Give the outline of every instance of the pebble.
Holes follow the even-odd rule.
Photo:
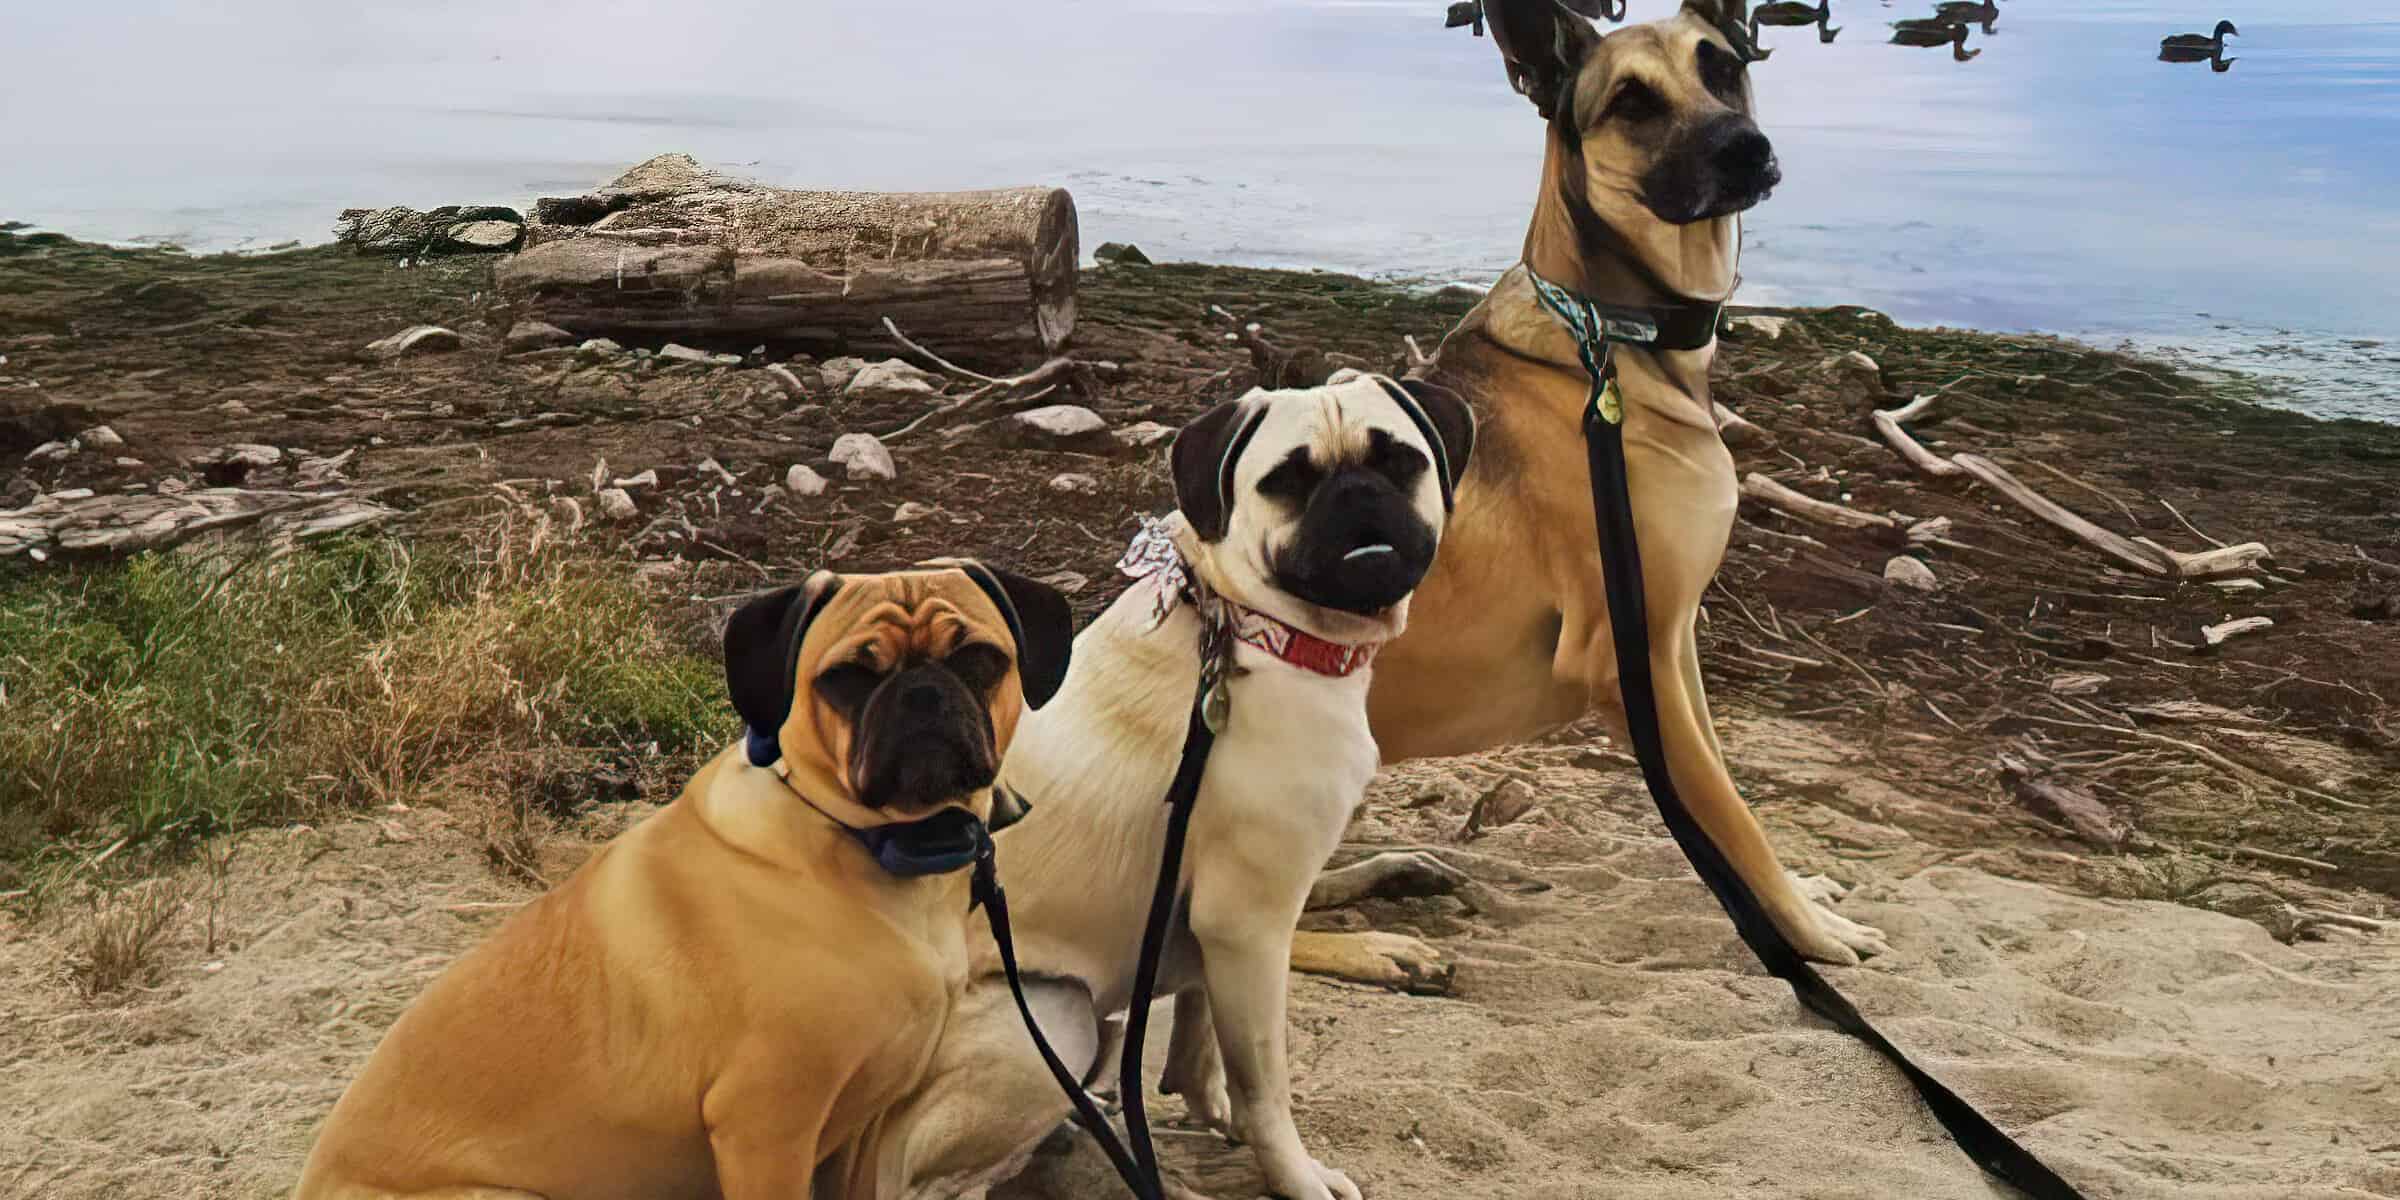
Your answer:
[[[1892,557],[1885,565],[1883,572],[1884,579],[1893,585],[1929,593],[1937,590],[1940,584],[1931,569],[1922,561],[1906,555]]]
[[[1129,449],[1143,450],[1171,443],[1178,432],[1176,428],[1154,421],[1142,421],[1124,427],[1115,431],[1114,436],[1119,443]]]
[[[85,431],[79,435],[77,440],[87,447],[98,449],[114,449],[124,446],[124,440],[111,426],[99,425]]]
[[[818,368],[823,385],[828,392],[838,394],[842,393],[855,376],[868,365],[863,358],[843,356],[826,360]]]
[[[895,508],[892,519],[895,523],[903,524],[933,515],[936,511],[933,506],[916,501],[905,501]]]
[[[807,464],[794,464],[787,472],[784,481],[785,489],[796,496],[811,497],[823,494],[830,486],[830,482]]]
[[[740,355],[714,353],[685,346],[675,343],[668,343],[657,351],[656,357],[661,360],[707,366],[726,367],[739,366],[742,360]]]
[[[540,350],[573,345],[577,341],[574,334],[558,326],[537,320],[520,320],[510,327],[504,338],[504,353],[519,354]]]
[[[844,398],[863,400],[900,400],[929,397],[939,393],[938,377],[899,359],[894,358],[868,365],[857,371],[842,389]]]
[[[583,342],[577,347],[579,357],[596,358],[617,356],[625,352],[623,346],[610,338],[593,338]]]
[[[1061,404],[1042,407],[1015,414],[1008,419],[1015,432],[1036,442],[1066,443],[1081,440],[1104,432],[1107,428],[1106,422],[1090,409],[1077,405]]]
[[[429,325],[418,325],[367,345],[365,352],[372,358],[389,361],[416,354],[455,351],[464,343],[456,332],[439,326]]]
[[[1790,322],[1790,318],[1760,315],[1745,315],[1729,318],[1728,327],[1732,332],[1745,337],[1754,336],[1767,341],[1780,340]]]
[[[1063,473],[1050,480],[1048,485],[1051,490],[1062,493],[1086,495],[1096,494],[1100,488],[1096,478],[1088,474],[1078,473]]]
[[[638,509],[630,495],[622,489],[611,487],[598,492],[595,498],[600,515],[611,521],[621,522],[633,519],[638,515]]]
[[[849,433],[837,438],[829,454],[830,462],[845,467],[847,477],[854,480],[863,479],[891,480],[896,478],[896,465],[887,447],[874,435],[866,433]]]

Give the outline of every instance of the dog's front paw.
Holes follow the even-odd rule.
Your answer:
[[[1291,1168],[1266,1171],[1269,1194],[1288,1200],[1361,1200],[1361,1191],[1345,1173],[1328,1167],[1314,1159],[1303,1156]]]
[[[1352,933],[1298,933],[1294,940],[1290,964],[1295,970],[1421,994],[1447,994],[1454,970],[1434,947],[1415,937],[1378,931]]]
[[[1814,961],[1836,965],[1855,965],[1863,959],[1889,952],[1890,946],[1880,929],[1852,920],[1835,911],[1831,905],[1848,894],[1848,888],[1825,876],[1803,877],[1794,873],[1791,877],[1796,890],[1807,903],[1804,911],[1804,928],[1784,928],[1784,933],[1804,956]]]

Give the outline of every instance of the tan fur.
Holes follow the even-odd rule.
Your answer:
[[[1525,740],[1596,711],[1623,743],[1624,721],[1580,423],[1590,386],[1568,334],[1539,303],[1521,265],[1454,329],[1422,376],[1466,395],[1479,413],[1480,441],[1434,567],[1416,594],[1411,628],[1379,658],[1370,704],[1373,729],[1386,761],[1471,752]],[[1714,346],[1676,354],[1617,347],[1626,457],[1641,556],[1659,714],[1676,789],[1785,933],[1809,957],[1841,964],[1882,949],[1880,935],[1814,905],[1795,887],[1730,778],[1709,714],[1696,643],[1697,609],[1728,542],[1738,498],[1734,463],[1713,425],[1707,382]],[[1640,204],[1633,187],[1654,152],[1613,132],[1583,139],[1579,157],[1555,123],[1524,256],[1545,278],[1588,293],[1622,293],[1625,264],[1587,260],[1568,208],[1576,191],[1660,276],[1688,297],[1730,293],[1738,228],[1733,217],[1667,226]],[[1670,20],[1618,30],[1601,41],[1576,80],[1577,112],[1594,113],[1621,76],[1637,75],[1677,106],[1716,105],[1688,68],[1698,39],[1722,37],[1687,11]],[[1566,176],[1580,156],[1583,180]]]
[[[887,1110],[922,1078],[968,976],[966,874],[895,879],[737,745],[705,765],[675,802],[619,837],[443,973],[396,1023],[328,1119],[296,1191],[297,1200],[608,1200],[862,1198],[877,1195],[871,1165],[883,1155]],[[856,803],[841,770],[852,730],[808,685],[821,670],[850,656],[982,639],[1014,652],[1003,616],[962,572],[848,577],[802,643],[795,710],[778,735],[796,786],[825,811],[861,827],[892,818]],[[1022,699],[1012,673],[990,704],[1001,750],[1013,735]],[[982,816],[991,804],[988,790],[961,801]]]

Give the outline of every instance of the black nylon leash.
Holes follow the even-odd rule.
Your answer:
[[[994,851],[987,836],[976,861],[972,887],[975,901],[984,907],[1017,1010],[1049,1071],[1136,1200],[1166,1200],[1143,1095],[1143,1064],[1148,1016],[1178,895],[1180,871],[1190,820],[1218,730],[1225,724],[1229,702],[1225,674],[1229,668],[1229,630],[1211,603],[1197,602],[1203,625],[1201,649],[1203,667],[1175,776],[1165,797],[1169,812],[1165,843],[1140,948],[1119,1069],[1119,1086],[1127,1137],[1120,1141],[1080,1081],[1062,1061],[1043,1034],[1024,991],[1008,919],[1005,893],[998,879]]]
[[[1740,937],[1770,973],[1788,983],[1804,1007],[1882,1054],[1901,1071],[1953,1139],[1981,1168],[2037,1200],[2084,1200],[2082,1194],[1881,1034],[1842,994],[1822,978],[1775,925],[1759,901],[1686,808],[1672,782],[1658,720],[1639,553],[1623,443],[1622,404],[1618,397],[1610,341],[1632,341],[1668,349],[1694,349],[1701,345],[1670,345],[1655,332],[1666,322],[1653,321],[1651,337],[1611,336],[1611,317],[1627,310],[1604,309],[1527,271],[1539,295],[1575,336],[1579,354],[1594,383],[1583,418],[1595,518],[1622,700],[1637,760],[1656,806],[1675,841],[1731,919]],[[1711,340],[1717,305],[1709,305]]]

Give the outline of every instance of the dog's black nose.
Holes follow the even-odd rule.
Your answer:
[[[1736,132],[1719,147],[1715,156],[1719,168],[1730,173],[1753,174],[1767,169],[1774,161],[1774,153],[1771,141],[1761,132],[1752,128]]]
[[[931,683],[915,683],[906,687],[899,698],[904,711],[919,715],[931,715],[940,711],[944,698],[943,690]]]

